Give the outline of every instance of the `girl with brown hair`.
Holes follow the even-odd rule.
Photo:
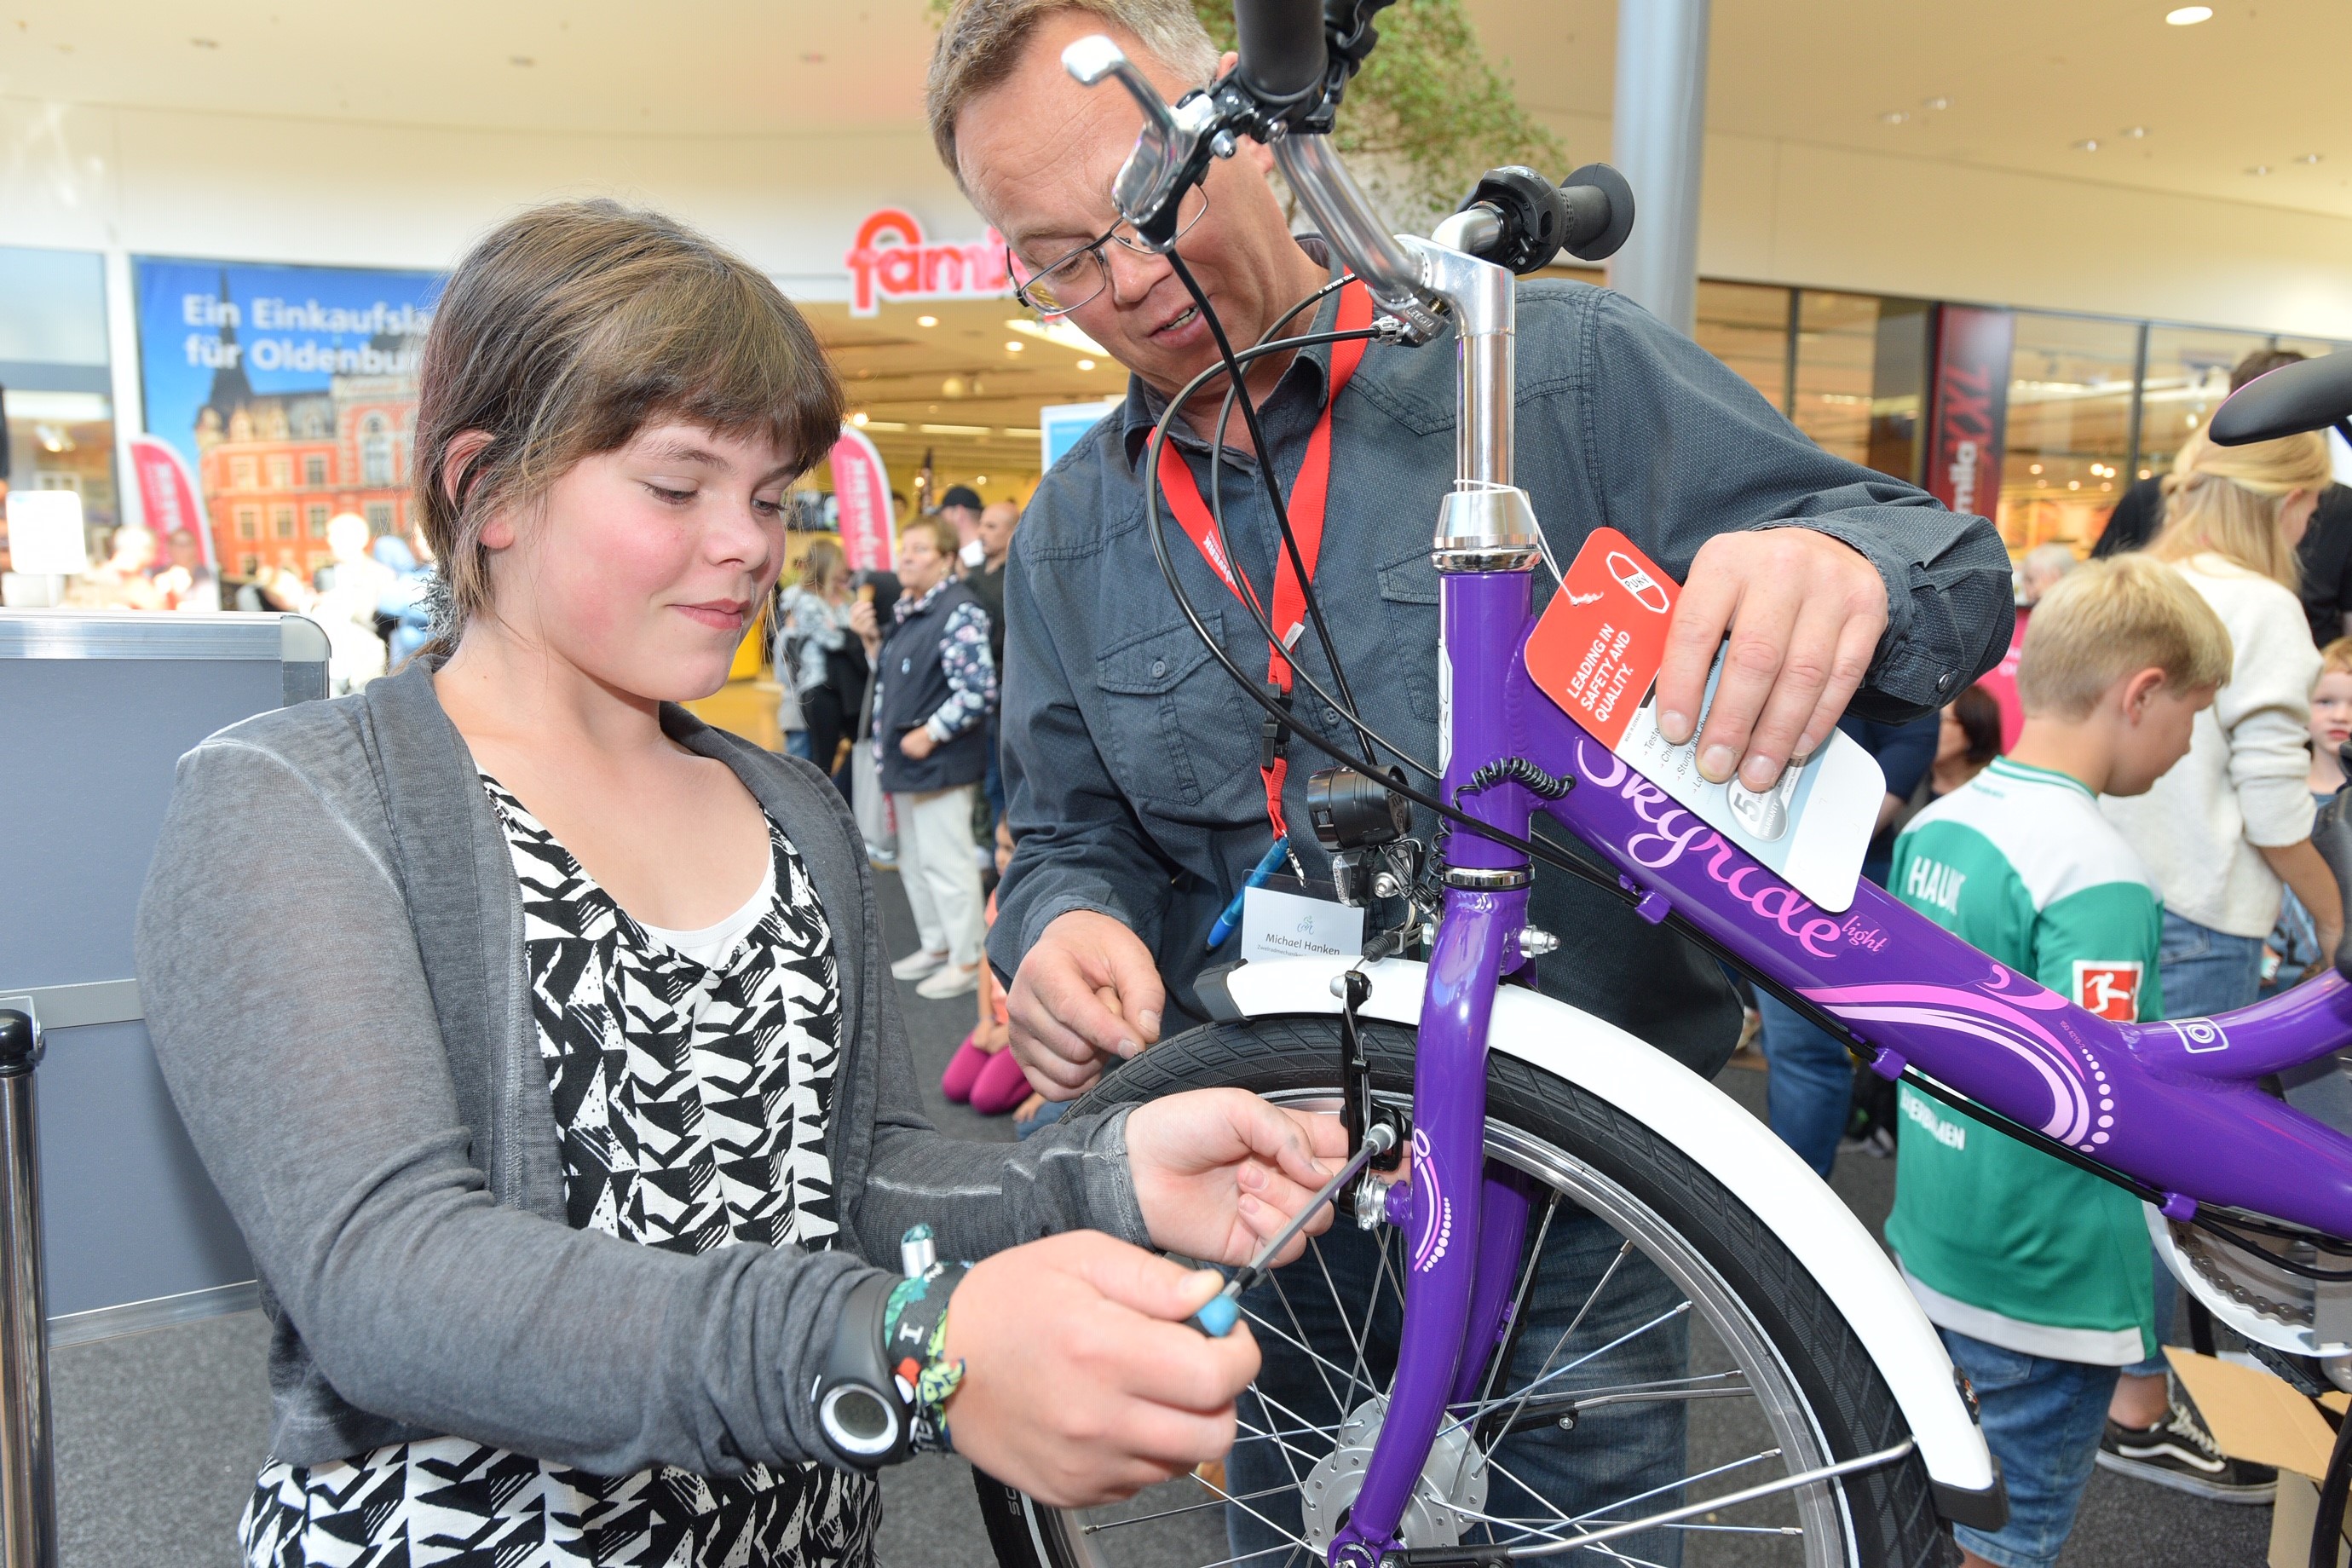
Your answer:
[[[530,211],[486,237],[449,279],[425,351],[415,484],[449,596],[435,647],[354,697],[288,708],[221,731],[186,756],[139,915],[139,965],[158,1055],[188,1130],[252,1250],[272,1329],[273,1436],[240,1530],[247,1563],[480,1561],[782,1565],[868,1563],[879,1504],[872,1466],[945,1438],[996,1476],[1065,1505],[1118,1497],[1224,1451],[1256,1352],[1245,1331],[1212,1341],[1181,1324],[1220,1284],[1142,1248],[1239,1263],[1298,1205],[1344,1138],[1335,1124],[1220,1090],[1079,1120],[1019,1149],[953,1143],[923,1122],[863,850],[841,798],[816,771],[700,724],[677,704],[715,691],[782,563],[784,488],[835,437],[842,395],[805,323],[758,270],[668,219],[595,201]],[[883,1447],[826,1393],[846,1386],[888,1416]],[[305,971],[325,937],[336,955],[331,977]],[[944,1259],[927,1268],[912,1227],[927,1226]]]

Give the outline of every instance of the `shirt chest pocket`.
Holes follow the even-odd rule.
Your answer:
[[[1263,788],[1257,771],[1258,712],[1213,658],[1189,624],[1181,621],[1116,642],[1097,656],[1097,680],[1103,721],[1096,730],[1096,741],[1124,795],[1139,808],[1180,820],[1223,825],[1263,811]],[[1202,605],[1200,616],[1213,636],[1223,642],[1223,616],[1216,607]],[[1234,653],[1245,672],[1255,667],[1248,649]]]
[[[1428,544],[1417,544],[1412,550],[1380,566],[1378,578],[1391,647],[1396,652],[1388,668],[1403,687],[1415,719],[1433,724],[1440,718],[1435,676],[1440,623],[1440,582]]]

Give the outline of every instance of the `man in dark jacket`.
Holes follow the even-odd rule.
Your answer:
[[[919,994],[938,1000],[976,990],[983,931],[981,881],[971,829],[975,795],[988,766],[988,718],[996,702],[996,682],[986,613],[967,588],[950,576],[957,547],[954,528],[940,517],[917,518],[900,535],[897,572],[902,588],[886,637],[869,603],[855,607],[851,623],[867,647],[876,679],[872,734],[878,751],[881,781],[897,816],[901,878],[923,946],[892,965],[897,978],[920,980]]]

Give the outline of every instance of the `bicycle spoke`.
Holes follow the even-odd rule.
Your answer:
[[[1321,1367],[1340,1372],[1345,1376],[1345,1369],[1339,1368],[1304,1343],[1300,1339],[1294,1338],[1244,1306],[1241,1311],[1251,1322],[1318,1363]],[[1307,1419],[1301,1415],[1297,1417],[1302,1421]],[[1344,1410],[1340,1413],[1343,1419],[1346,1414]]]
[[[1535,1391],[1544,1384],[1564,1376],[1691,1310],[1691,1303],[1685,1300],[1647,1322],[1620,1337],[1539,1377],[1520,1392],[1513,1414],[1523,1408]],[[1482,1407],[1475,1407],[1443,1431],[1450,1431],[1476,1420],[1486,1410],[1496,1407],[1502,1401],[1494,1401]],[[1499,1434],[1487,1451],[1502,1440]],[[1507,1420],[1502,1425],[1507,1431],[1510,1424]]]
[[[1248,1505],[1200,1475],[1196,1470],[1191,1474],[1195,1481],[1227,1504],[1239,1509],[1295,1546],[1312,1553],[1313,1548],[1304,1538],[1276,1523]],[[1251,1556],[1265,1555],[1262,1552],[1247,1554]]]
[[[1542,1255],[1543,1246],[1561,1200],[1559,1193],[1555,1190],[1549,1193],[1543,1217],[1514,1296],[1510,1321],[1516,1328],[1525,1309]],[[1482,1403],[1492,1395],[1496,1381],[1504,1372],[1508,1354],[1497,1353],[1491,1363],[1479,1394]],[[1516,1335],[1508,1335],[1504,1348],[1507,1351]]]
[[[1369,1393],[1372,1384],[1365,1349],[1377,1309],[1381,1282],[1377,1274],[1373,1279],[1371,1297],[1365,1309],[1363,1328],[1360,1335],[1349,1321],[1345,1304],[1324,1258],[1317,1237],[1309,1240],[1309,1249],[1325,1283],[1344,1331],[1349,1335],[1353,1363],[1349,1374],[1347,1405],[1342,1407],[1342,1415],[1353,1407],[1359,1384]]]
[[[1633,1248],[1633,1243],[1629,1239],[1623,1243],[1556,1342],[1539,1365],[1536,1377],[1521,1392],[1518,1405],[1502,1425],[1506,1431],[1535,1388],[1549,1373],[1552,1362],[1561,1352]],[[1482,1406],[1472,1413],[1473,1419],[1489,1407],[1482,1401]]]
[[[1279,1273],[1267,1276],[1297,1337],[1295,1342],[1303,1343],[1307,1336],[1289,1300]],[[1349,1407],[1340,1402],[1339,1395],[1324,1369],[1328,1363],[1318,1355],[1313,1357],[1316,1372],[1338,1414],[1338,1419],[1344,1421]]]
[[[1206,1501],[1184,1505],[1151,1513],[1097,1523],[1088,1523],[1083,1526],[1083,1533],[1091,1535],[1225,1505],[1218,1500],[1212,1499]],[[1243,1495],[1231,1500],[1236,1503],[1257,1500],[1292,1489],[1278,1486]]]

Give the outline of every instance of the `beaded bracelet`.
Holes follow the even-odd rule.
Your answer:
[[[944,1343],[949,1301],[955,1287],[969,1269],[968,1264],[933,1261],[920,1273],[900,1279],[892,1289],[885,1308],[882,1342],[903,1396],[912,1404],[909,1451],[953,1450],[944,1407],[964,1376],[964,1362],[944,1356]]]

